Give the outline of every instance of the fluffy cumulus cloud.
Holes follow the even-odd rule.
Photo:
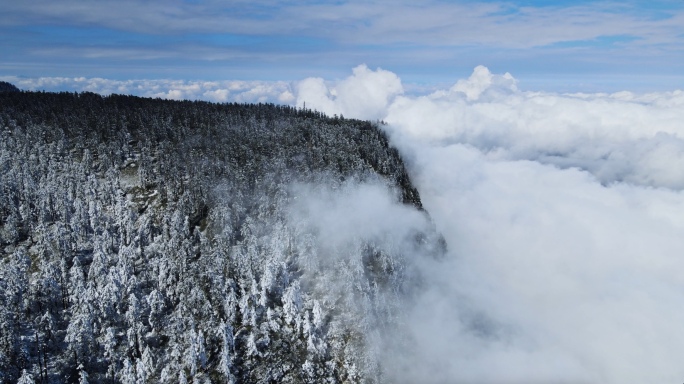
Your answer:
[[[424,203],[450,247],[447,259],[421,265],[429,279],[418,301],[408,306],[404,332],[413,338],[403,354],[388,361],[395,382],[552,383],[667,383],[683,381],[684,332],[680,331],[684,316],[684,236],[684,97],[683,91],[642,94],[623,92],[612,94],[560,94],[523,91],[511,74],[494,74],[484,67],[477,67],[470,78],[456,81],[453,87],[422,96],[403,96],[400,80],[388,72],[360,67],[348,78],[334,83],[311,78],[299,83],[297,100],[320,109],[353,117],[384,119],[393,140],[408,162]]]
[[[684,189],[684,174],[678,171],[683,164],[684,132],[681,125],[684,114],[684,91],[637,95],[626,92],[611,94],[559,94],[519,91],[515,80],[510,74],[493,75],[484,67],[476,67],[470,79],[458,81],[452,88],[416,98],[401,97],[388,107],[387,121],[400,134],[433,142],[468,144],[478,149],[492,159],[507,160],[531,160],[564,168],[576,167],[588,171],[605,184],[623,181],[640,185]]]
[[[306,104],[307,108],[315,109],[330,115],[352,115],[357,118],[374,120],[384,118],[387,113],[387,108],[396,96],[403,93],[403,89],[400,79],[396,74],[379,68],[374,71],[370,69],[365,65],[360,65],[353,69],[353,74],[345,79],[329,86],[322,78],[309,78],[300,82],[297,87],[297,105],[302,107]]]

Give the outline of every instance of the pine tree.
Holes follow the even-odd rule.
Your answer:
[[[321,240],[319,230],[305,217],[292,218],[299,192],[292,186],[304,184],[320,191],[344,190],[345,183],[377,183],[399,189],[396,200],[420,208],[420,200],[398,155],[379,128],[367,122],[325,116],[318,112],[268,104],[251,105],[164,101],[117,95],[24,92],[0,95],[0,382],[17,382],[24,371],[36,381],[149,382],[206,382],[224,379],[228,382],[373,382],[373,359],[363,354],[366,332],[392,320],[393,296],[387,292],[400,292],[404,279],[400,251],[376,239],[361,238],[333,247]],[[429,233],[420,247],[438,249],[436,235]]]
[[[35,384],[35,382],[33,376],[25,369],[24,369],[18,381],[17,380],[17,384]]]

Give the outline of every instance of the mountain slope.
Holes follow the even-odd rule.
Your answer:
[[[20,376],[40,382],[73,382],[85,378],[98,382],[373,382],[382,380],[382,363],[373,346],[375,335],[391,328],[402,300],[420,280],[411,270],[409,258],[440,254],[445,246],[424,217],[418,193],[411,184],[400,157],[379,128],[365,121],[331,118],[312,111],[273,105],[242,105],[64,93],[1,92],[0,103],[0,382],[15,382]],[[373,224],[362,230],[328,231],[347,219],[347,211],[366,211],[378,213],[359,220],[368,222],[394,211],[418,224],[400,228]],[[386,198],[378,197],[370,207],[356,204],[376,195],[387,196],[398,208],[374,211]],[[330,205],[343,207],[327,222],[318,219]],[[357,218],[350,227],[363,227]]]
[[[0,92],[18,92],[20,91],[17,87],[10,83],[2,81],[0,81]]]

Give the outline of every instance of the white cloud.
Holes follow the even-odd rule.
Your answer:
[[[452,257],[447,263],[434,266],[429,273],[436,288],[426,290],[424,298],[411,314],[411,330],[419,341],[416,370],[408,372],[416,380],[432,372],[421,370],[434,364],[442,369],[434,371],[452,380],[501,383],[522,382],[662,383],[679,379],[684,372],[677,360],[684,351],[684,334],[678,330],[684,317],[680,292],[684,286],[684,279],[679,272],[684,265],[680,256],[684,250],[684,241],[679,234],[684,228],[684,197],[681,192],[643,188],[623,184],[608,188],[600,185],[589,173],[573,169],[562,170],[535,162],[491,160],[474,148],[458,144],[441,147],[425,147],[417,150],[420,170],[415,176],[426,207],[447,239]]]
[[[218,102],[225,102],[229,100],[230,92],[228,89],[216,89],[214,90],[209,90],[205,92],[202,94],[203,98],[204,98]]]
[[[594,39],[601,36],[637,36],[639,45],[658,44],[679,44],[684,17],[682,10],[674,5],[669,10],[660,8],[659,12],[633,4],[595,3],[584,5],[535,7],[531,6],[518,6],[509,2],[449,2],[433,0],[419,3],[404,1],[353,1],[313,3],[275,3],[271,1],[232,2],[228,9],[224,3],[213,1],[201,2],[170,1],[162,3],[129,0],[88,2],[70,0],[57,3],[45,0],[25,4],[21,2],[5,2],[0,5],[0,11],[7,15],[0,23],[7,25],[33,24],[43,22],[81,26],[95,25],[120,30],[152,34],[201,33],[225,33],[255,35],[291,35],[321,36],[341,43],[388,44],[404,43],[448,46],[476,44],[484,44],[505,47],[527,48],[562,42]],[[262,12],[265,7],[269,9],[268,13]]]
[[[146,97],[156,97],[177,100],[185,99],[218,102],[243,102],[247,103],[268,102],[292,104],[295,100],[290,83],[281,81],[268,82],[264,81],[212,81],[150,80],[115,80],[99,78],[79,78],[57,77],[25,78],[13,76],[0,76],[1,80],[11,82],[21,89],[28,90],[62,91],[66,90],[79,92],[86,91],[107,95],[112,93],[123,94],[130,94]]]
[[[480,65],[475,68],[472,75],[466,80],[458,80],[456,84],[450,89],[450,93],[458,92],[466,95],[468,101],[478,100],[484,92],[493,89],[498,89],[513,92],[517,91],[516,81],[508,72],[502,76],[496,76],[491,73],[488,68]],[[439,95],[446,96],[446,94],[437,92],[432,96],[436,98]]]
[[[297,89],[298,93],[297,106],[303,106],[307,102],[307,108],[315,109],[330,115],[353,115],[353,117],[372,120],[381,119],[386,115],[386,108],[396,95],[403,94],[403,88],[400,79],[393,73],[379,68],[375,71],[371,70],[365,65],[360,65],[353,69],[352,75],[330,87],[321,78],[310,78],[299,82]]]
[[[391,329],[396,330],[397,321],[403,307],[403,296],[399,293],[420,280],[412,263],[431,251],[416,242],[416,233],[434,235],[433,229],[426,215],[411,206],[400,204],[399,194],[380,181],[346,181],[342,183],[333,180],[325,183],[293,185],[291,191],[294,198],[287,214],[288,225],[295,230],[295,241],[291,246],[298,249],[298,270],[307,293],[323,304],[323,308],[334,312],[329,324],[331,336],[342,322],[346,328],[365,334],[363,349],[356,349],[348,344],[346,351],[353,351],[355,357],[360,357],[360,366],[355,367],[363,374],[367,372],[374,376],[376,363],[381,360],[385,344],[378,335]],[[374,250],[370,256],[369,249]],[[373,266],[368,265],[370,259]],[[378,279],[376,274],[383,276]]]
[[[293,193],[297,198],[291,209],[292,220],[315,228],[321,247],[328,250],[341,249],[347,244],[356,242],[360,239],[374,241],[385,246],[408,243],[412,240],[411,235],[418,231],[426,232],[429,228],[429,224],[425,216],[411,207],[398,204],[399,196],[380,183],[354,183],[348,182],[335,189],[312,185],[297,185],[293,187]],[[326,254],[335,252],[322,252]]]
[[[458,81],[453,87],[424,96],[402,96],[389,87],[387,103],[379,106],[393,139],[410,163],[411,173],[425,205],[449,244],[450,254],[445,261],[421,266],[429,281],[419,301],[407,313],[407,333],[415,338],[402,357],[392,356],[388,362],[396,382],[436,382],[513,383],[522,382],[671,383],[684,377],[680,356],[684,355],[684,295],[684,258],[684,173],[684,99],[682,91],[642,94],[623,92],[612,94],[562,94],[520,91],[513,76],[492,74],[480,66],[469,79]],[[354,96],[363,101],[385,83],[381,79],[366,76],[364,87],[352,87],[348,95],[341,82],[358,80],[356,74],[340,82],[325,83],[322,79],[308,79],[298,85],[300,99],[304,93],[309,104],[341,112],[341,100]],[[370,113],[365,107],[348,104],[344,113],[347,117],[366,117]]]
[[[451,89],[420,97],[401,97],[389,106],[386,119],[397,133],[416,139],[447,142],[457,142],[474,146],[494,159],[510,160],[527,159],[564,168],[576,167],[589,171],[606,184],[622,181],[651,186],[684,189],[684,174],[677,171],[682,164],[682,149],[684,145],[684,130],[681,123],[684,119],[684,92],[679,91],[638,95],[626,92],[611,94],[560,94],[518,91],[515,80],[510,74],[492,75],[485,67],[477,67],[469,80],[459,80]]]

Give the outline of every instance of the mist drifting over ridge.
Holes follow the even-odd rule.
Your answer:
[[[645,93],[628,92],[564,94],[524,90],[512,74],[495,74],[480,65],[469,78],[455,81],[453,86],[423,95],[411,94],[396,73],[360,65],[347,78],[335,81],[312,77],[295,83],[242,82],[232,90],[228,83],[183,82],[179,86],[158,80],[153,91],[136,82],[140,94],[168,98],[200,98],[215,101],[271,101],[290,103],[329,114],[388,122],[384,127],[410,167],[410,175],[439,231],[447,240],[449,252],[443,260],[416,263],[427,282],[418,299],[406,302],[400,331],[414,341],[404,352],[385,357],[394,382],[553,383],[671,383],[684,378],[680,357],[684,355],[684,308],[682,268],[684,216],[684,91]],[[113,88],[108,80],[78,79],[96,92],[115,93],[132,89],[130,85]],[[366,194],[348,191],[334,198],[343,201],[350,195],[374,197],[377,191],[372,188]],[[319,219],[346,213],[335,208],[321,213]],[[25,89],[30,80],[15,83]],[[402,210],[397,217],[411,220]]]
[[[663,383],[681,380],[684,370],[678,359],[684,354],[682,278],[684,213],[684,93],[680,90],[659,93],[561,94],[520,90],[512,74],[492,74],[486,67],[478,66],[469,78],[458,80],[452,87],[421,96],[405,96],[399,77],[388,71],[358,66],[350,77],[331,84],[316,78],[298,83],[296,104],[344,116],[381,120],[408,164],[424,204],[448,242],[448,258],[437,265],[423,266],[431,283],[408,314],[408,331],[417,342],[397,371],[396,381],[500,383],[528,382]]]
[[[182,382],[547,383],[684,383],[683,279],[684,173],[684,1],[341,0],[327,1],[104,0],[0,1],[0,109],[0,382]],[[11,83],[24,90],[68,93],[16,92]]]
[[[2,163],[0,205],[0,382],[71,382],[176,383],[245,382],[249,383],[386,382],[386,343],[401,344],[396,327],[421,278],[414,261],[444,255],[444,241],[426,215],[397,150],[389,144],[388,135],[368,121],[327,117],[319,112],[269,104],[219,104],[84,93],[19,92],[3,83],[8,92],[0,92],[0,156]]]

